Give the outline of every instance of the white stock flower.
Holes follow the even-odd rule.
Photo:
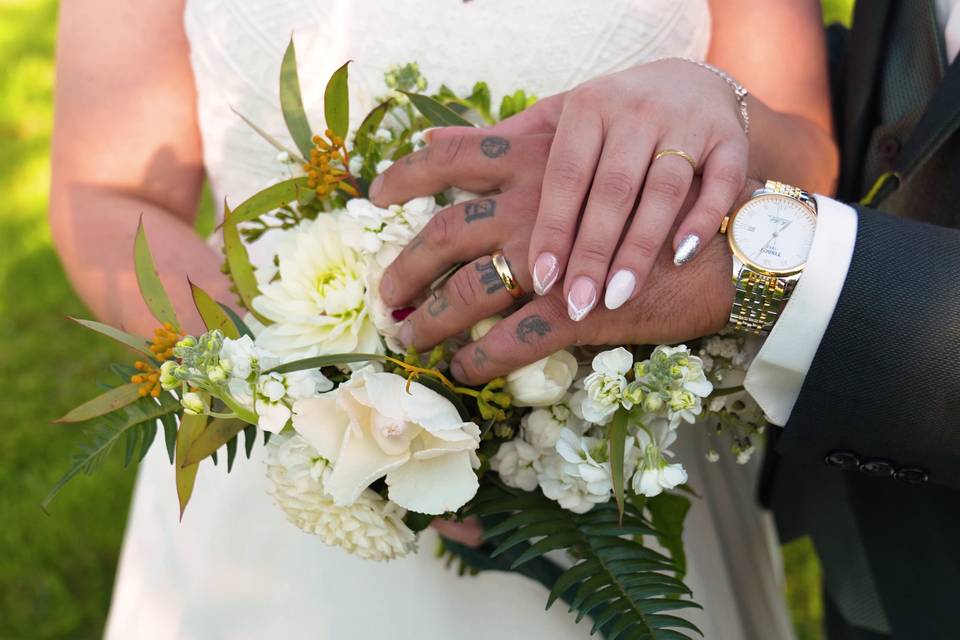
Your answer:
[[[331,472],[330,464],[300,436],[295,434],[282,434],[272,437],[265,450],[268,477],[273,485],[270,492],[291,523],[308,533],[318,536],[323,543],[343,548],[348,552],[370,560],[391,560],[416,551],[416,535],[402,522],[406,511],[369,489],[364,490],[350,506],[338,505],[326,490],[326,484]]]
[[[260,284],[261,294],[252,301],[254,309],[276,323],[265,328],[257,338],[257,345],[278,354],[297,354],[313,347],[318,354],[381,351],[380,339],[367,313],[364,302],[366,267],[361,255],[342,241],[339,213],[321,214],[316,220],[302,222],[296,232],[284,238],[283,245],[278,252],[280,280]]]
[[[348,246],[373,256],[381,267],[386,268],[396,257],[402,248],[414,238],[438,209],[435,199],[430,195],[413,199],[401,205],[391,205],[386,208],[378,207],[368,200],[359,198],[348,201],[343,222],[343,241]]]
[[[538,408],[525,415],[521,422],[523,438],[538,449],[549,450],[554,450],[559,439],[561,429],[566,428],[581,436],[587,424],[576,416],[566,403],[559,403],[547,408]]]
[[[475,452],[479,445],[480,431],[474,422],[464,422],[451,402],[439,394],[416,382],[409,384],[403,377],[390,373],[379,373],[364,367],[332,393],[294,403],[293,428],[334,465],[326,486],[338,504],[347,505],[356,500],[371,483],[385,476],[391,500],[404,508],[421,513],[437,515],[458,509],[475,495],[479,484],[473,468],[480,465]]]
[[[676,430],[671,428],[666,420],[655,420],[648,426],[640,429],[636,435],[640,455],[638,465],[632,479],[632,488],[636,494],[651,497],[658,495],[665,489],[671,489],[687,482],[687,473],[680,463],[668,463],[666,456],[673,456],[667,449],[677,438]]]
[[[232,399],[245,408],[256,413],[258,417],[258,426],[265,431],[277,434],[284,429],[292,414],[291,405],[298,400],[313,397],[329,391],[333,388],[333,383],[323,375],[319,369],[308,370],[285,373],[272,372],[258,376],[255,385],[243,378],[235,377],[229,380],[227,389]]]
[[[511,394],[514,406],[529,407],[541,407],[553,405],[558,402],[565,396],[577,373],[578,365],[576,358],[568,351],[560,350],[547,357],[525,366],[507,375],[506,380],[506,391]]]
[[[541,452],[521,438],[516,438],[502,444],[496,453],[490,460],[491,468],[498,473],[503,482],[509,486],[527,491],[532,491],[538,487],[537,472],[533,465],[541,458]]]
[[[585,513],[591,510],[595,504],[607,502],[610,496],[610,492],[592,493],[587,483],[579,477],[569,473],[569,464],[556,452],[542,457],[538,465],[538,480],[542,491],[546,497],[559,503],[561,507],[576,513]]]
[[[248,379],[258,361],[258,354],[254,343],[250,336],[245,335],[237,339],[224,338],[219,355],[220,366],[229,376],[244,379]],[[274,365],[268,362],[264,368],[268,368]]]
[[[620,347],[599,353],[593,360],[592,365],[593,372],[583,380],[583,388],[587,391],[580,408],[583,418],[596,424],[605,424],[623,401],[623,393],[627,386],[626,374],[633,366],[633,356],[626,348]]]

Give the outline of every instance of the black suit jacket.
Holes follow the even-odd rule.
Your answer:
[[[823,565],[827,592],[851,626],[884,631],[899,639],[956,639],[960,592],[960,229],[960,139],[950,106],[960,102],[960,69],[955,62],[948,71],[930,1],[860,0],[843,69],[844,86],[837,108],[842,161],[840,198],[855,202],[883,172],[902,168],[902,159],[915,150],[918,123],[933,121],[942,133],[933,152],[894,189],[882,189],[880,209],[858,207],[859,223],[854,254],[841,296],[787,425],[778,434],[761,492],[774,509],[783,538],[811,534]]]

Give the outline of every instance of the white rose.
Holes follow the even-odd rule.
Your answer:
[[[479,427],[472,422],[464,422],[451,402],[439,394],[416,382],[409,384],[403,377],[390,373],[381,373],[365,368],[355,373],[333,393],[297,401],[294,405],[293,428],[334,466],[325,487],[337,504],[348,505],[357,499],[371,483],[385,476],[390,500],[404,508],[421,513],[437,515],[458,509],[475,495],[479,484],[473,468],[480,465],[475,453],[480,441]]]
[[[578,365],[576,358],[568,351],[562,350],[513,372],[507,376],[506,389],[512,396],[514,406],[533,406],[538,407],[549,406],[558,402],[563,398],[576,376]]]
[[[501,315],[495,315],[477,322],[470,330],[471,341],[477,341],[485,337],[496,324],[498,322],[503,319]]]

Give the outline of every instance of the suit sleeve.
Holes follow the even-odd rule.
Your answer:
[[[783,455],[807,462],[853,468],[878,477],[893,476],[908,482],[932,482],[960,489],[960,231],[904,219],[861,207],[852,259],[836,306],[814,356],[777,447]]]

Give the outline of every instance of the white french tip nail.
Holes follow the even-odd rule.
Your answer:
[[[697,253],[700,247],[701,242],[700,237],[695,234],[688,234],[680,242],[676,250],[673,261],[676,266],[681,266],[691,260]]]
[[[556,256],[551,253],[545,253],[539,255],[535,262],[532,275],[535,292],[539,295],[546,295],[556,282],[559,274],[559,262]]]
[[[613,276],[607,286],[604,299],[604,303],[607,309],[614,310],[622,306],[633,294],[636,284],[636,278],[633,272],[625,269],[621,269]]]
[[[585,276],[581,276],[575,281],[571,287],[567,297],[568,309],[568,314],[571,319],[578,322],[585,318],[594,307],[597,301],[597,292],[596,287],[592,279]]]

